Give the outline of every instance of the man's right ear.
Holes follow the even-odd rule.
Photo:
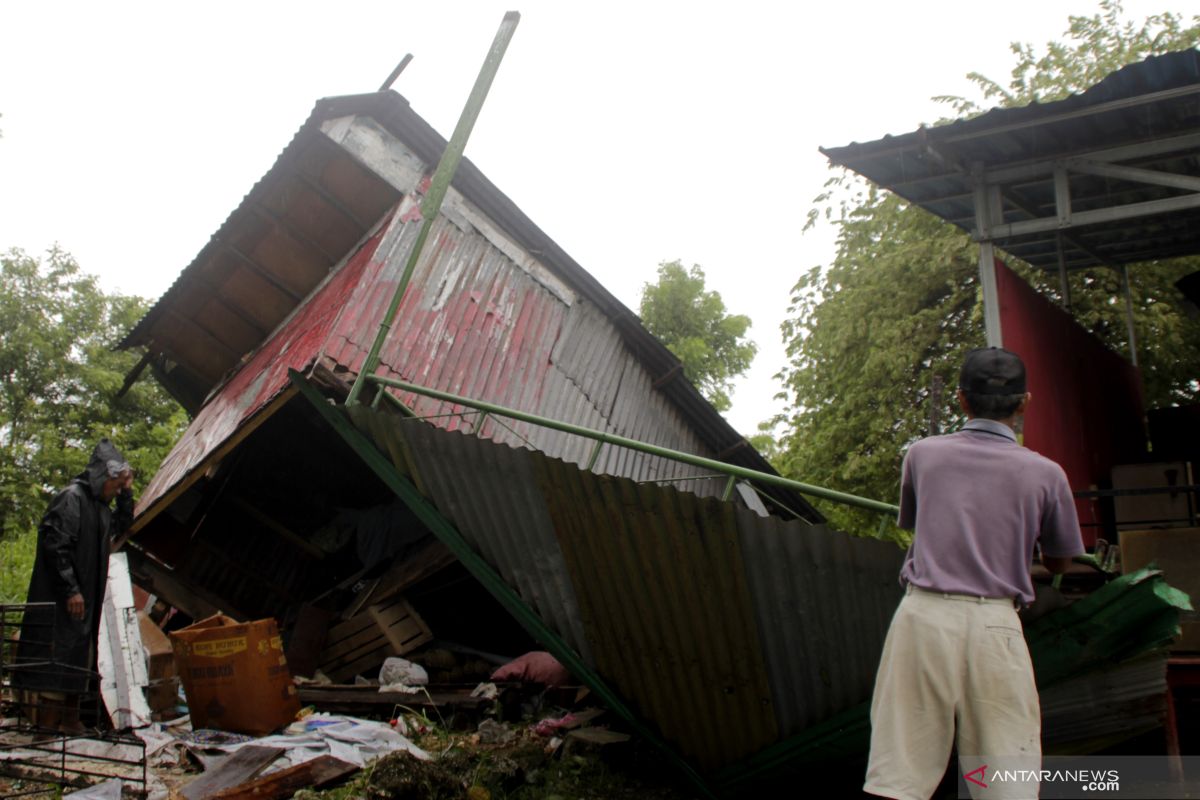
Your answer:
[[[966,397],[965,393],[961,387],[956,390],[956,398],[962,411],[969,416],[973,414]]]

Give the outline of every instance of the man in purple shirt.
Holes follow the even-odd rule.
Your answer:
[[[916,531],[899,577],[907,590],[889,629],[877,677],[871,711],[871,752],[864,791],[897,800],[926,800],[939,785],[955,742],[962,764],[1004,763],[1011,768],[1040,768],[1040,709],[1032,666],[1016,609],[1034,600],[1030,571],[1035,545],[1040,543],[1043,564],[1053,573],[1065,572],[1073,556],[1084,552],[1072,493],[1061,466],[1019,445],[1013,428],[1030,401],[1023,364],[1017,355],[995,347],[970,351],[960,373],[958,400],[969,420],[960,432],[919,440],[908,449],[903,462],[898,526]],[[1037,797],[1037,783],[989,787],[987,797]]]

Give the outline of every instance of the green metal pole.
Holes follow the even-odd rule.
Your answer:
[[[432,178],[430,187],[421,205],[422,225],[392,299],[382,320],[376,337],[346,400],[346,405],[355,405],[362,390],[365,377],[372,374],[378,365],[381,351],[432,227],[464,151],[468,139],[520,18],[519,12],[506,12],[451,138],[445,149]]]
[[[370,376],[372,382],[456,404],[486,411],[495,416],[502,416],[590,438],[602,443],[607,443],[674,460],[756,482],[788,488],[795,491],[848,505],[888,514],[898,514],[899,506],[809,484],[731,464],[560,421],[478,400],[471,399],[391,378]]]
[[[613,688],[585,663],[582,659],[494,569],[441,513],[352,422],[344,412],[329,405],[315,388],[298,372],[289,371],[289,378],[303,396],[312,403],[317,412],[362,460],[454,554],[461,562],[517,621],[573,674],[581,678],[611,710],[631,725],[637,733],[657,749],[687,777],[705,800],[717,800],[703,777],[633,711]],[[358,413],[371,413],[359,409]]]

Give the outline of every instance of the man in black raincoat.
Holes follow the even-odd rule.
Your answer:
[[[105,593],[111,541],[128,527],[133,517],[132,470],[116,447],[106,438],[97,443],[86,469],[54,497],[38,528],[37,550],[26,603],[54,603],[53,609],[40,609],[27,612],[13,670],[13,687],[23,692],[27,711],[35,723],[46,728],[79,729],[79,696],[85,692],[95,669],[100,613]],[[109,507],[115,497],[116,509]]]

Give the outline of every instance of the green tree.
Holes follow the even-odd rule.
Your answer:
[[[733,379],[747,372],[757,351],[757,345],[745,337],[752,323],[748,316],[729,314],[719,293],[706,290],[704,271],[697,264],[686,270],[678,260],[659,264],[657,282],[644,284],[639,313],[646,328],[663,342],[682,363],[685,375],[719,411],[729,410],[731,403],[729,397]]]
[[[125,378],[137,361],[137,355],[112,349],[120,334],[144,314],[147,304],[139,298],[103,293],[94,277],[84,274],[71,256],[55,248],[42,260],[15,249],[0,256],[0,316],[6,323],[0,342],[0,449],[0,539],[20,553],[28,543],[17,545],[12,542],[32,535],[51,495],[84,467],[96,440],[105,436],[116,442],[137,473],[136,482],[139,487],[149,479],[186,424],[186,414],[154,381],[138,381],[121,394]]]
[[[838,228],[836,256],[828,267],[811,269],[796,283],[783,333],[789,361],[780,374],[792,410],[774,422],[785,430],[775,464],[785,475],[874,498],[893,500],[897,496],[900,460],[907,444],[931,432],[931,417],[938,418],[943,429],[960,421],[952,391],[964,351],[985,344],[977,279],[978,249],[961,230],[844,172],[831,179],[810,215],[810,226],[823,214]],[[1177,14],[1155,15],[1138,25],[1123,20],[1119,2],[1105,0],[1093,17],[1072,17],[1063,42],[1050,42],[1041,56],[1028,44],[1013,44],[1017,62],[1007,85],[974,73],[967,78],[980,89],[984,106],[1017,106],[1053,100],[1085,89],[1120,67],[1155,54],[1192,47],[1200,40],[1200,16],[1188,27]],[[1173,280],[1200,267],[1197,258],[1132,266],[1130,272],[1141,361],[1149,406],[1197,399],[1196,375],[1200,373],[1200,324],[1163,299],[1171,297]],[[1119,276],[1101,268],[1071,274],[1072,312],[1078,321],[1118,351],[1127,350],[1124,306]],[[827,504],[823,509],[844,530],[873,533],[879,516]],[[1058,300],[1057,282],[1009,257],[1009,265],[1047,296]],[[961,97],[941,96],[961,117],[980,113],[981,105]]]

